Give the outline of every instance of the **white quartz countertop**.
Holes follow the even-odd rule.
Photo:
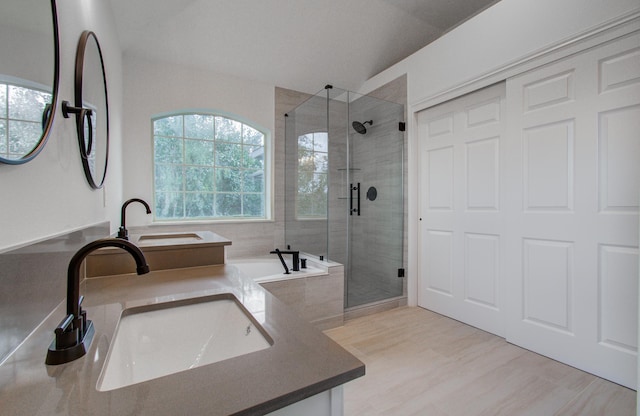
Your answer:
[[[53,338],[53,330],[65,315],[65,302],[61,303],[53,312],[0,367],[0,413],[16,415],[194,415],[265,414],[342,384],[364,375],[364,364],[322,333],[297,317],[295,313],[258,285],[240,275],[232,264],[160,271],[140,276],[134,274],[88,279],[81,291],[85,295],[84,308],[96,331],[87,355],[73,362],[57,366],[48,366],[44,364],[47,349]],[[267,349],[110,391],[98,392],[96,385],[122,310],[131,307],[215,294],[232,293],[258,321],[274,340],[274,344]]]

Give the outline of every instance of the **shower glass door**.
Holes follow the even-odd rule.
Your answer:
[[[347,211],[348,247],[348,258],[346,263],[345,306],[350,308],[403,295],[403,279],[399,278],[399,269],[403,269],[403,218],[404,214],[403,191],[403,160],[404,134],[400,129],[400,124],[403,120],[404,109],[402,105],[366,96],[348,92],[349,98],[347,132],[349,200],[350,206]]]
[[[328,103],[326,94],[318,93],[285,115],[285,243],[293,249],[327,258],[328,248],[328,191],[329,187],[328,180],[329,161],[328,144]]]
[[[403,269],[403,162],[404,132],[399,130],[405,112],[402,105],[335,88],[327,88],[288,113],[286,118],[285,171],[285,241],[293,248],[327,258],[345,266],[345,307],[350,308],[403,295],[403,279],[399,277],[399,269]]]

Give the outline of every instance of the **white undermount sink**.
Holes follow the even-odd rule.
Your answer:
[[[123,311],[119,322],[97,385],[98,391],[107,391],[235,357],[268,348],[274,342],[251,315],[232,294],[220,294],[211,296],[130,308]]]

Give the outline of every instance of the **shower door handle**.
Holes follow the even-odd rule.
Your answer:
[[[353,215],[353,191],[354,189],[353,184],[350,184],[350,197],[349,199],[350,203],[350,207],[349,209],[350,215]]]
[[[354,211],[359,217],[360,215],[360,183],[356,183],[358,184],[354,187],[352,183],[350,186],[350,215],[353,215]],[[353,191],[357,191],[357,208],[353,208]]]
[[[361,187],[359,182],[357,185],[357,215],[360,216],[361,209],[360,204],[360,193],[361,195],[360,189]]]

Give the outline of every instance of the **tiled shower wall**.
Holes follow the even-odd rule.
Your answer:
[[[0,324],[0,363],[4,360],[66,297],[68,263],[75,253],[87,243],[109,235],[109,223],[105,222],[97,225],[8,251],[0,253]],[[47,345],[43,345],[43,363],[45,356]],[[61,321],[65,316],[60,316]],[[51,328],[53,340],[53,328]]]

